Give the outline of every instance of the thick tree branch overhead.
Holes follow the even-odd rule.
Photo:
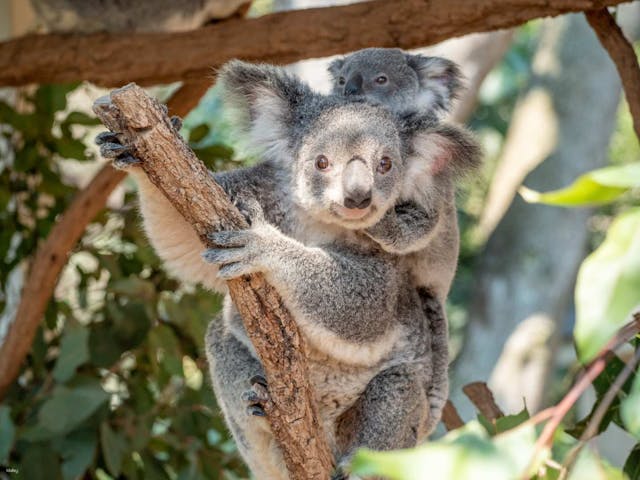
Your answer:
[[[241,315],[247,331],[264,368],[269,386],[270,400],[265,406],[271,429],[282,450],[291,480],[327,480],[332,467],[332,457],[319,421],[307,373],[305,345],[295,322],[275,290],[267,283],[260,273],[227,281],[232,299]],[[94,103],[94,111],[110,131],[119,132],[132,147],[145,173],[194,229],[205,246],[214,247],[207,235],[213,231],[243,228],[248,226],[244,218],[232,204],[206,168],[171,125],[167,115],[160,105],[136,85],[129,85]]]
[[[146,85],[198,79],[214,74],[214,69],[232,58],[283,64],[303,59],[337,54],[371,46],[413,48],[431,45],[445,39],[472,33],[513,27],[532,19],[580,11],[598,10],[625,2],[622,0],[419,0],[376,0],[352,5],[281,12],[252,19],[231,19],[193,31],[180,33],[94,34],[65,34],[31,35],[0,43],[0,86],[14,86],[32,83],[54,83],[87,80],[102,86],[118,86],[131,81]]]

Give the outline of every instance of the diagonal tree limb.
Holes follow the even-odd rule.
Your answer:
[[[192,31],[176,33],[117,33],[32,35],[0,43],[0,86],[65,82],[85,80],[104,86],[116,86],[132,81],[147,85],[202,78],[232,58],[283,64],[307,58],[330,56],[372,46],[410,48],[423,47],[450,38],[476,32],[510,28],[533,19],[579,11],[596,10],[619,4],[626,0],[412,0],[376,0],[349,5],[281,12],[250,19],[231,19]]]
[[[243,319],[245,326],[266,373],[271,400],[264,406],[275,437],[281,448],[290,478],[294,480],[327,480],[331,471],[333,460],[319,421],[307,372],[306,346],[294,320],[274,288],[267,284],[262,274],[254,274],[227,282],[231,296]],[[165,110],[138,86],[131,84],[111,93],[110,97],[103,97],[94,103],[94,111],[110,130],[121,133],[142,162],[141,167],[155,186],[160,189],[177,210],[194,229],[205,246],[215,247],[206,236],[213,231],[246,228],[247,223],[205,167],[171,125]]]
[[[607,9],[603,9],[585,12],[586,19],[594,31],[614,62],[619,73],[632,117],[636,135],[640,140],[640,68],[636,54],[632,45],[626,37],[613,16]]]
[[[49,301],[53,294],[60,273],[66,264],[70,253],[83,234],[88,224],[104,207],[109,196],[114,189],[126,176],[123,172],[114,169],[109,165],[105,165],[84,189],[80,191],[49,233],[48,237],[39,247],[30,266],[30,270],[24,285],[16,315],[0,348],[0,399],[2,399],[19,374],[21,367],[30,348]],[[198,83],[186,84],[177,90],[168,102],[169,109],[172,114],[184,116],[194,107],[210,85],[208,81]]]

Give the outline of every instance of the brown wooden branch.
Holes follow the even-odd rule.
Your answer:
[[[495,401],[493,394],[485,382],[474,382],[468,384],[463,387],[463,392],[484,417],[491,422],[505,415]]]
[[[585,12],[586,17],[590,25],[597,35],[602,45],[608,52],[614,62],[619,73],[633,120],[634,130],[640,140],[640,67],[633,46],[625,36],[615,19],[607,9],[603,9]]]
[[[443,409],[442,414],[442,421],[447,431],[451,431],[464,426],[464,422],[460,416],[459,413],[453,403],[448,399]]]
[[[251,19],[231,19],[193,31],[177,33],[93,34],[63,34],[31,35],[0,43],[0,86],[87,80],[103,86],[118,86],[131,81],[149,85],[184,80],[201,79],[214,73],[213,69],[233,58],[282,64],[309,58],[339,54],[371,46],[386,47],[415,48],[430,45],[446,39],[471,33],[514,27],[536,18],[554,16],[577,11],[597,10],[621,3],[625,0],[400,0],[377,0],[350,5],[282,12]]]
[[[271,399],[265,408],[274,435],[281,447],[290,476],[294,480],[328,480],[332,465],[332,458],[318,418],[311,388],[308,380],[305,343],[294,320],[277,293],[265,280],[261,273],[227,281],[231,296],[243,319],[246,329],[265,370]],[[200,161],[172,127],[161,105],[136,85],[131,84],[94,103],[94,111],[110,130],[121,133],[133,148],[136,157],[142,161],[142,168],[153,184],[160,189],[196,232],[205,246],[215,247],[206,236],[213,231],[246,228],[247,223]]]
[[[0,348],[0,391],[1,400],[17,377],[45,312],[47,304],[52,296],[60,273],[66,264],[70,253],[83,234],[88,224],[104,207],[109,196],[113,190],[125,177],[124,173],[114,169],[109,165],[105,165],[84,189],[80,191],[49,233],[48,237],[39,247],[30,266],[29,273],[25,281],[16,315]],[[186,84],[175,92],[169,101],[168,106],[172,114],[184,116],[196,105],[209,86],[209,81],[191,84]]]

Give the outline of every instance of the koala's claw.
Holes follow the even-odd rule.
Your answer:
[[[125,153],[129,153],[130,149],[129,147],[115,142],[105,142],[100,144],[100,152],[103,157],[110,159],[114,159]]]
[[[118,157],[114,159],[112,163],[115,168],[123,170],[141,163],[139,159],[127,153]]]
[[[98,145],[102,145],[106,143],[114,143],[119,144],[120,142],[118,136],[118,134],[110,131],[105,131],[97,135],[94,142]]]
[[[173,116],[170,118],[170,122],[173,128],[177,131],[179,131],[182,127],[183,123],[181,118],[178,116]]]
[[[261,375],[255,375],[250,379],[251,389],[246,391],[241,394],[241,399],[248,404],[246,411],[248,415],[264,417],[266,413],[264,409],[264,404],[270,399],[268,392],[266,379]]]

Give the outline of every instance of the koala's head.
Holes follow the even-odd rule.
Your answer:
[[[335,60],[328,67],[333,80],[333,94],[350,98],[364,97],[370,101],[382,104],[400,114],[416,112],[445,112],[450,109],[452,101],[460,91],[462,74],[455,63],[443,58],[409,54],[399,49],[367,48]]]
[[[341,97],[320,95],[311,91],[308,86],[279,68],[266,65],[255,65],[233,60],[220,71],[219,78],[226,107],[235,112],[236,126],[246,131],[251,143],[262,151],[263,156],[276,162],[290,175],[291,187],[294,202],[320,222],[336,224],[348,229],[368,228],[378,222],[399,197],[409,167],[407,159],[419,157],[422,151],[426,157],[421,160],[433,166],[434,175],[446,171],[452,149],[451,145],[457,143],[457,137],[448,131],[436,128],[430,118],[398,117],[383,106],[348,101]]]

